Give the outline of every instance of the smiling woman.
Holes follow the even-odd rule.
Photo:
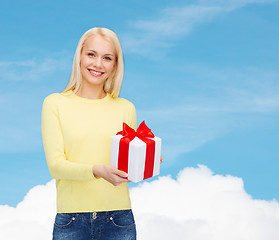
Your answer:
[[[51,94],[45,98],[42,111],[42,135],[47,163],[51,176],[56,179],[57,199],[57,214],[54,222],[53,235],[53,240],[110,239],[136,239],[136,230],[127,183],[127,173],[110,166],[110,138],[121,130],[124,122],[136,129],[136,113],[134,105],[127,100],[118,97],[123,77],[123,58],[120,43],[116,34],[109,29],[101,28],[94,28],[87,31],[81,38],[78,44],[74,59],[72,73],[66,89],[60,93]]]

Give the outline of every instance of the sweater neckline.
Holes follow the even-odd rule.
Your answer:
[[[106,96],[100,99],[90,99],[82,97],[77,95],[71,90],[68,91],[64,93],[61,93],[67,95],[68,95],[75,99],[79,100],[77,101],[92,103],[102,103],[108,101],[110,97],[110,94],[108,93],[107,92]]]

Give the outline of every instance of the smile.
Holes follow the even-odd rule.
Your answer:
[[[104,74],[104,72],[97,71],[92,69],[88,69],[88,70],[92,76],[98,77]]]

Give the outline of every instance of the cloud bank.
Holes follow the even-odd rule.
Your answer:
[[[141,186],[133,189],[132,194],[134,205],[134,210],[137,214],[139,233],[139,239],[167,239],[224,240],[249,240],[278,239],[279,235],[278,222],[279,224],[279,206],[276,200],[270,202],[252,199],[244,190],[242,179],[231,176],[214,175],[211,170],[204,166],[199,166],[199,168],[186,168],[180,172],[176,180],[169,177],[164,177],[150,183],[145,183]]]
[[[207,240],[275,240],[279,239],[279,204],[276,200],[268,201],[252,199],[250,195],[246,193],[241,178],[213,174],[211,170],[205,166],[201,165],[196,168],[186,168],[181,171],[176,179],[165,176],[151,182],[145,182],[131,189],[131,197],[138,230],[138,239],[143,240],[159,239],[166,240],[172,239]],[[0,205],[0,238],[12,240],[20,239],[24,240],[51,239],[52,226],[55,213],[55,184],[53,180],[42,186],[36,186],[29,191],[22,202],[16,208]]]

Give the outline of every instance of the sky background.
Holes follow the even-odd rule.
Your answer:
[[[219,176],[234,176],[243,180],[245,192],[253,199],[272,200],[278,201],[279,197],[278,185],[279,129],[279,2],[270,0],[184,1],[180,0],[142,1],[79,1],[1,1],[0,16],[0,116],[0,190],[0,205],[17,206],[31,188],[48,183],[51,179],[46,163],[42,144],[40,122],[42,103],[46,95],[64,90],[70,76],[74,52],[80,37],[88,29],[97,26],[110,28],[118,34],[123,47],[125,62],[125,74],[120,96],[133,102],[137,110],[138,124],[143,120],[163,142],[162,154],[165,159],[161,167],[161,175],[175,178],[180,171],[194,168],[198,171],[200,163]],[[141,185],[129,184],[135,190]]]

